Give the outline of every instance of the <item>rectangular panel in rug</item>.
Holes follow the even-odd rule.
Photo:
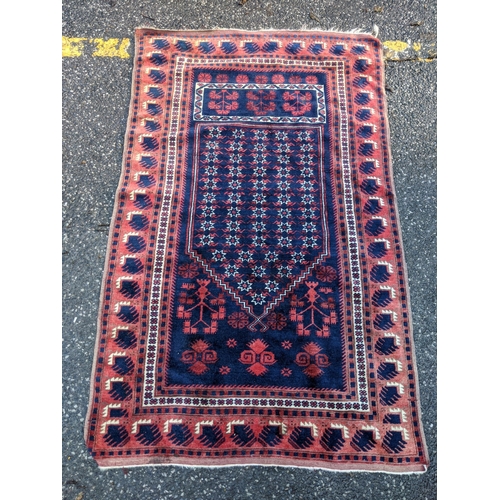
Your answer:
[[[136,49],[130,111],[121,177],[117,193],[104,276],[86,436],[88,448],[100,467],[167,464],[198,465],[277,465],[365,471],[424,472],[429,464],[421,425],[404,259],[394,194],[380,42],[370,35],[326,32],[240,31],[172,32],[142,29],[136,31]]]

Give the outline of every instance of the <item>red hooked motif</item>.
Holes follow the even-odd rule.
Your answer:
[[[326,367],[329,365],[328,355],[319,353],[323,349],[314,342],[310,342],[303,347],[304,351],[297,354],[295,361],[296,364],[303,368],[304,373],[310,377],[317,377],[323,374],[323,370],[320,369]]]
[[[205,373],[208,369],[208,364],[214,364],[217,360],[217,353],[213,350],[209,349],[210,344],[202,340],[199,340],[191,344],[192,349],[183,352],[181,356],[182,362],[190,365],[188,370],[197,375]]]
[[[246,369],[254,375],[260,376],[268,371],[265,365],[273,365],[276,361],[273,353],[265,350],[269,345],[260,339],[258,339],[249,343],[250,350],[243,351],[240,356],[240,362],[247,365],[251,365]]]

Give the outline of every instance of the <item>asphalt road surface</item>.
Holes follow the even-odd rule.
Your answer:
[[[435,1],[391,0],[291,1],[241,0],[88,0],[63,0],[62,5],[63,67],[63,156],[62,160],[63,188],[63,354],[62,491],[64,500],[145,499],[233,500],[242,499],[339,499],[430,500],[437,497],[436,388],[436,88],[437,43]],[[386,81],[395,183],[408,270],[417,363],[419,371],[422,417],[431,463],[427,473],[416,475],[396,475],[383,473],[333,472],[281,467],[230,467],[213,469],[164,466],[100,471],[85,447],[83,428],[88,401],[99,297],[109,226],[119,177],[130,95],[134,30],[138,27],[182,30],[221,28],[250,29],[324,29],[372,31],[374,24],[378,26],[378,35],[386,47]]]

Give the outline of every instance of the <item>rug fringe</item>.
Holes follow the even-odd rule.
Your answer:
[[[315,471],[320,470],[335,473],[380,473],[396,475],[418,475],[423,474],[428,471],[428,466],[424,465],[424,470],[402,471],[373,470],[361,469],[336,469],[317,466],[307,466],[291,465],[277,464],[253,463],[239,464],[241,463],[213,465],[173,463],[149,463],[151,464],[114,465],[106,466],[98,465],[99,470],[104,471],[112,469],[130,469],[142,467],[161,467],[170,466],[189,469],[193,469],[197,468],[204,469],[216,469],[236,467],[271,467],[286,468],[295,470],[300,469],[312,470]]]
[[[340,29],[336,27],[331,27],[326,29],[324,28],[316,27],[308,28],[305,24],[297,31],[319,31],[332,32],[341,33],[362,34],[369,34],[369,33],[358,28],[353,29],[345,31],[343,31]]]
[[[253,30],[247,30],[236,28],[231,28],[215,27],[211,28],[189,29],[178,30],[174,29],[165,29],[148,26],[140,26],[135,29],[138,30],[149,29],[151,30],[169,32],[176,32],[180,31],[193,32],[222,31],[243,31],[251,33],[264,32],[262,31],[291,32],[307,32],[307,31],[335,33],[344,34],[361,34],[378,38],[379,27],[374,24],[371,32],[359,28],[355,28],[350,30],[342,30],[334,27],[326,29],[324,28],[308,28],[307,25],[302,25],[302,27],[297,29],[264,28],[260,28]]]

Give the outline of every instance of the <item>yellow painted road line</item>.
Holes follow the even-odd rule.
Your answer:
[[[82,55],[83,49],[83,42],[87,40],[86,38],[76,38],[62,37],[62,57],[78,57]]]
[[[124,59],[131,57],[129,56],[128,49],[130,45],[130,38],[111,38],[106,40],[101,38],[80,38],[62,37],[62,57],[78,57],[82,56],[86,45],[89,44],[93,45],[94,50],[91,57],[118,57]]]
[[[396,40],[394,41],[387,41],[383,42],[383,46],[389,50],[393,51],[394,52],[401,52],[407,49],[409,44],[406,42]]]
[[[112,38],[107,40],[99,39],[92,39],[88,42],[92,42],[96,45],[96,49],[92,56],[95,57],[118,57],[123,59],[131,57],[130,56],[127,51],[127,50],[130,45],[130,39],[126,38],[120,39],[116,38]]]
[[[384,59],[387,61],[407,61],[430,62],[437,60],[437,54],[434,48],[436,43],[427,44],[427,45],[423,51],[421,42],[412,42],[409,40],[406,42],[398,40],[389,40],[383,42],[384,52]]]

